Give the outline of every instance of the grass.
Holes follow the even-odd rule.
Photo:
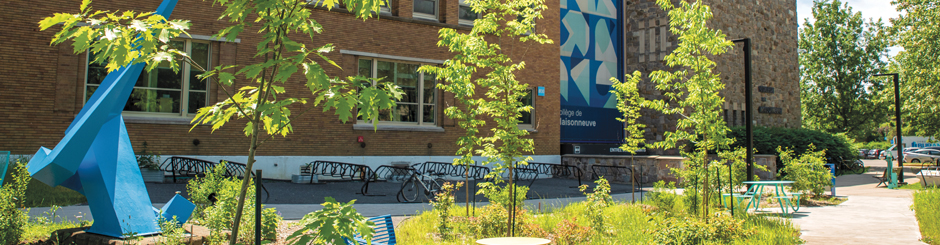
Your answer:
[[[83,217],[77,217],[77,220],[70,220],[61,218],[56,215],[57,206],[53,206],[52,209],[37,217],[31,217],[29,221],[24,228],[24,232],[21,238],[21,243],[28,244],[51,238],[51,233],[57,230],[67,229],[81,227],[90,226],[92,222],[81,219]]]
[[[49,207],[54,205],[61,206],[67,206],[76,204],[87,203],[86,197],[75,191],[62,186],[52,187],[35,179],[31,179],[27,186],[24,204],[27,207]]]
[[[87,201],[83,195],[75,191],[62,186],[52,187],[35,179],[30,178],[26,189],[24,205],[27,207],[50,207],[54,205],[61,206],[67,206],[77,204],[86,203]],[[8,170],[4,182],[12,181],[12,170]]]
[[[606,207],[600,213],[603,217],[603,226],[598,229],[594,228],[587,202],[580,202],[563,207],[550,209],[545,213],[516,215],[522,224],[517,225],[516,236],[523,236],[549,238],[556,244],[729,244],[801,244],[800,231],[786,219],[757,215],[743,215],[733,218],[726,214],[714,218],[711,224],[703,222],[694,215],[673,213],[647,204],[639,204],[621,203]],[[488,207],[478,208],[477,217],[467,218],[463,207],[452,208],[452,217],[448,224],[451,228],[452,239],[444,240],[438,230],[439,217],[436,211],[425,212],[404,221],[395,229],[400,244],[473,244],[479,239],[506,235],[486,230],[495,228],[488,224],[489,220],[498,221],[505,227],[505,214],[503,209],[493,209],[502,215],[486,214]]]
[[[934,245],[940,245],[940,222],[936,222],[940,219],[940,189],[934,188],[930,188],[917,191],[914,193],[913,208],[919,224],[923,242]]]

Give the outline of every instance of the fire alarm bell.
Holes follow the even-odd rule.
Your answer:
[[[364,141],[364,137],[362,136],[358,136],[357,138],[357,142],[359,143],[363,143]]]

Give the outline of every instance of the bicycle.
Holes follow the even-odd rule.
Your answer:
[[[842,160],[839,168],[837,168],[837,175],[852,174],[862,174],[865,170],[864,164],[859,160]]]
[[[417,199],[419,192],[423,192],[426,197],[432,197],[442,190],[442,186],[445,180],[439,176],[444,174],[438,174],[433,177],[429,175],[435,175],[433,170],[427,170],[427,173],[421,173],[416,169],[411,176],[402,183],[402,186],[396,197],[399,202],[413,202]]]

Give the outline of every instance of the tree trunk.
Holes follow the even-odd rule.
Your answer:
[[[253,124],[255,134],[251,134],[251,144],[250,144],[248,160],[246,164],[246,171],[238,198],[236,212],[232,229],[232,233],[230,239],[230,245],[236,245],[239,230],[240,220],[241,220],[246,196],[250,180],[252,168],[255,161],[255,154],[257,149],[258,133],[260,130],[258,122]]]

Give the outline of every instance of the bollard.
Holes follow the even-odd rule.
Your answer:
[[[832,177],[831,182],[832,183],[831,188],[831,196],[836,196],[836,186],[835,188],[836,183],[835,164],[825,164],[825,165],[830,171]]]

